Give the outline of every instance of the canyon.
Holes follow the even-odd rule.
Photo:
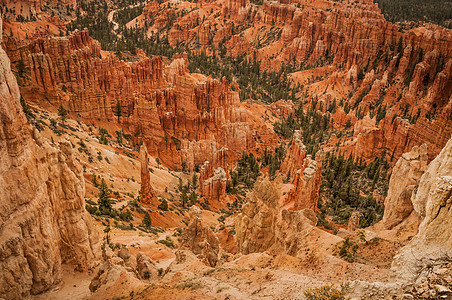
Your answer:
[[[185,1],[45,1],[9,0],[2,4],[0,26],[0,203],[0,299],[102,299],[111,298],[244,299],[279,298],[309,299],[324,290],[348,299],[446,299],[452,296],[452,242],[450,237],[452,193],[452,30],[429,23],[388,23],[378,4],[371,0]]]

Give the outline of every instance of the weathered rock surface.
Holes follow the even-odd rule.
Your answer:
[[[353,212],[349,219],[347,229],[350,231],[354,231],[359,228],[359,224],[361,215],[361,213],[356,211],[354,212]]]
[[[227,175],[226,171],[230,163],[229,154],[228,156],[229,151],[225,148],[223,148],[217,151],[216,151],[213,157],[213,162],[206,161],[201,168],[199,181],[200,181],[199,189],[200,195],[209,199],[220,201],[226,196],[226,191]]]
[[[317,204],[319,196],[319,192],[321,181],[321,175],[323,155],[323,150],[316,153],[316,160],[312,160],[309,154],[304,160],[303,167],[296,172],[294,182],[294,188],[289,193],[287,199],[288,202],[294,202],[295,209],[303,209],[307,208],[316,211],[317,209]]]
[[[420,147],[415,146],[410,152],[403,154],[394,167],[389,184],[388,194],[385,200],[385,210],[382,222],[386,229],[390,229],[399,224],[413,212],[413,206],[411,200],[412,193],[416,185],[421,177],[427,169],[428,161],[427,146],[424,144]]]
[[[443,261],[450,261],[452,254],[452,238],[450,228],[452,228],[452,141],[451,138],[448,143],[437,157],[430,163],[426,172],[422,175],[417,188],[413,191],[412,201],[414,209],[423,220],[419,227],[419,231],[409,244],[400,250],[393,261],[392,268],[395,272],[395,276],[401,280],[410,281],[414,281],[421,270],[426,267],[441,263]]]
[[[386,116],[380,123],[378,127],[368,127],[361,130],[355,130],[356,142],[355,153],[358,157],[362,157],[368,159],[381,155],[382,151],[386,151],[386,153],[394,153],[394,157],[399,158],[404,153],[408,152],[415,146],[419,146],[423,144],[427,144],[429,161],[433,160],[445,145],[452,132],[452,124],[445,118],[441,116],[436,120],[419,119],[416,123],[411,125],[408,120],[397,117],[393,120],[390,116]],[[452,110],[446,106],[445,111],[445,115],[450,114]]]
[[[294,133],[289,149],[287,151],[286,157],[281,165],[281,172],[285,175],[290,175],[290,177],[294,178],[296,173],[299,169],[302,169],[304,164],[304,160],[306,156],[306,147],[302,141],[301,131],[297,129]]]
[[[254,186],[254,190],[248,193],[246,203],[242,209],[242,213],[237,216],[235,225],[236,231],[236,242],[241,253],[246,254],[257,252],[262,252],[267,250],[275,244],[275,229],[279,212],[279,191],[275,185],[270,182],[268,178],[258,178]]]
[[[298,129],[294,134],[291,144],[287,152],[286,157],[282,163],[281,168],[281,173],[289,175],[294,179],[293,183],[294,187],[289,192],[286,199],[286,202],[294,204],[294,209],[303,209],[307,208],[316,211],[321,181],[322,161],[324,157],[323,151],[318,151],[314,161],[310,155],[306,155],[306,148],[301,139],[301,133]]]
[[[189,211],[190,217],[190,222],[181,237],[180,250],[190,250],[200,259],[212,267],[216,265],[219,258],[219,241],[217,237],[209,227],[203,226],[201,221],[202,215],[200,208],[196,206],[192,206]]]
[[[143,253],[141,252],[137,255],[136,259],[137,263],[137,270],[138,274],[141,279],[153,279],[158,277],[158,272],[154,262],[147,256]]]
[[[236,243],[241,253],[246,254],[257,252],[272,251],[279,254],[282,252],[294,256],[301,256],[305,255],[305,250],[309,248],[327,252],[332,250],[334,245],[343,239],[337,237],[315,227],[317,222],[317,218],[313,210],[309,209],[303,209],[294,211],[282,210],[279,209],[280,187],[278,184],[272,183],[266,178],[259,178],[255,184],[254,190],[247,195],[247,202],[243,207],[242,212],[236,218],[235,226],[236,232]]]
[[[131,288],[142,285],[144,284],[138,279],[134,273],[127,270],[124,265],[124,260],[116,255],[107,244],[104,244],[102,251],[103,263],[99,268],[96,274],[91,281],[89,288],[92,294],[92,297],[100,299],[105,298],[110,295],[114,290],[114,294],[119,297],[128,295]],[[143,269],[143,264],[139,266]]]
[[[81,166],[72,155],[72,148],[69,142],[60,143],[60,150],[53,147],[30,125],[22,111],[19,101],[20,95],[16,80],[10,69],[10,62],[5,52],[0,47],[0,212],[0,297],[8,299],[22,299],[45,291],[61,280],[61,263],[73,263],[78,270],[86,270],[96,265],[98,246],[98,238],[89,215],[85,210],[84,199],[85,189]]]
[[[226,195],[226,183],[227,179],[225,170],[221,167],[216,168],[211,176],[206,179],[205,180],[206,174],[212,174],[207,169],[211,166],[205,165],[202,173],[201,182],[202,182],[200,186],[201,195],[206,197],[210,199],[220,200],[224,196]]]
[[[387,22],[376,3],[370,0],[356,1],[312,1],[303,4],[290,1],[264,1],[260,6],[245,0],[227,0],[220,6],[214,4],[206,8],[201,7],[176,19],[172,24],[171,44],[175,46],[181,43],[209,54],[221,45],[229,56],[245,55],[249,58],[255,55],[262,69],[272,71],[284,64],[295,62],[311,67],[329,65],[334,71],[335,82],[324,80],[333,86],[337,83],[350,86],[352,90],[350,104],[357,109],[342,117],[343,121],[354,120],[357,110],[366,115],[380,105],[391,111],[386,120],[380,124],[379,129],[360,134],[354,154],[370,159],[383,153],[393,153],[396,159],[413,147],[426,143],[429,149],[429,160],[433,159],[442,149],[452,133],[452,127],[450,123],[452,84],[452,37],[450,30],[431,24],[424,24],[419,28],[401,30],[400,25]],[[142,16],[149,21],[159,19],[151,28],[157,31],[167,24],[168,16],[173,13],[173,8],[166,8],[166,4],[149,3]],[[398,121],[391,122],[393,116],[405,114],[404,119],[412,119],[419,109],[419,115],[413,124]],[[203,22],[198,22],[201,15]]]

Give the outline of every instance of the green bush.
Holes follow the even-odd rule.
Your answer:
[[[165,240],[160,240],[157,242],[167,246],[168,247],[172,249],[175,247],[174,244],[174,243],[168,235]]]
[[[307,300],[345,300],[350,298],[346,297],[346,292],[349,286],[343,285],[339,288],[332,284],[327,284],[322,286],[308,289],[304,293]]]

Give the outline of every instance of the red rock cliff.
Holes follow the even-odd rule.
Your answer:
[[[20,46],[11,38],[4,43],[14,57],[23,59],[29,67],[32,83],[23,89],[31,99],[38,101],[44,96],[56,107],[61,104],[69,109],[75,115],[94,122],[98,120],[117,121],[112,111],[119,100],[124,115],[120,119],[120,124],[132,133],[139,133],[151,155],[159,156],[162,161],[171,167],[178,167],[183,161],[191,171],[196,165],[200,166],[206,161],[212,161],[216,152],[223,147],[229,149],[231,159],[238,156],[243,150],[253,148],[256,142],[253,137],[256,129],[265,130],[264,136],[271,131],[262,125],[246,122],[252,114],[241,107],[237,92],[231,90],[227,80],[216,80],[188,73],[186,57],[176,58],[170,65],[165,66],[160,57],[145,59],[132,63],[126,63],[112,56],[102,59],[98,42],[91,39],[85,30],[64,38],[48,37]]]

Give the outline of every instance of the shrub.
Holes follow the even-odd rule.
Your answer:
[[[162,199],[160,204],[158,205],[158,209],[163,211],[167,211],[168,209],[168,204],[167,200],[163,199]]]
[[[175,247],[174,244],[174,243],[168,235],[165,240],[160,240],[157,242],[167,246],[168,247],[172,249]]]
[[[346,260],[350,262],[352,262],[353,261],[359,246],[352,241],[351,242],[349,238],[345,238],[347,239],[343,240],[342,244],[339,249],[339,255]]]
[[[126,221],[131,221],[133,220],[133,216],[130,210],[128,209],[125,211],[120,212],[119,217],[121,220]]]
[[[96,206],[94,206],[87,204],[86,206],[86,210],[91,214],[95,214],[98,209]]]
[[[308,289],[304,293],[307,300],[341,300],[350,299],[346,296],[347,286],[342,284],[340,288],[338,288],[332,284],[327,284],[322,286]]]

